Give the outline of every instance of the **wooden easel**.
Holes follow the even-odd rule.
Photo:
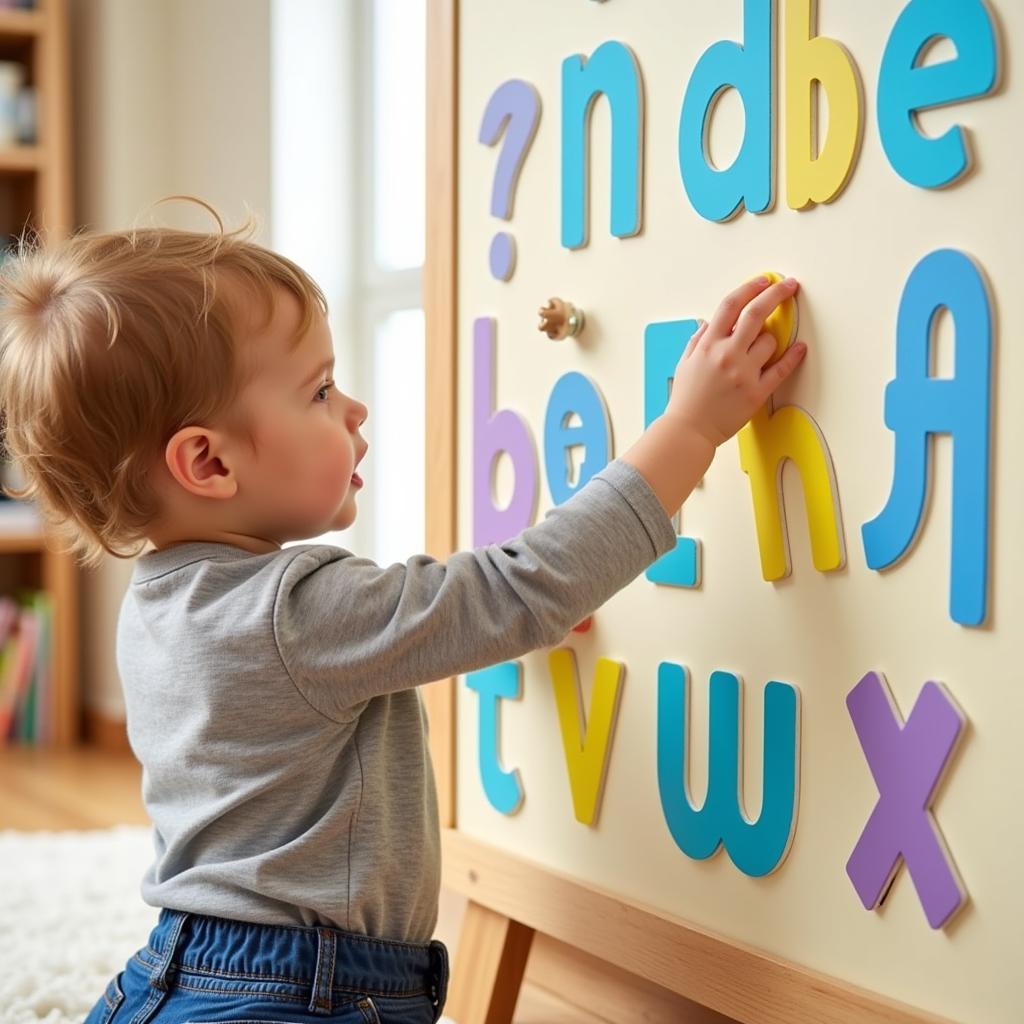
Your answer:
[[[451,984],[452,995],[445,1012],[460,1024],[501,1024],[512,1020],[534,935],[534,930],[471,900],[467,906],[460,943],[473,954],[457,958]]]
[[[443,842],[444,885],[467,896],[468,903],[445,1014],[460,1024],[510,1024],[535,933],[547,935],[745,1024],[951,1024],[938,1017],[814,971],[803,968],[553,872],[448,829]]]

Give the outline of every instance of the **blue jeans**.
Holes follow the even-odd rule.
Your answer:
[[[147,946],[139,950],[113,979],[83,1024],[197,1024],[208,1022],[243,1024],[378,1024],[433,1024],[440,1018],[446,996],[449,969],[447,948],[437,940],[421,945],[375,939],[338,929],[270,926],[162,909]]]

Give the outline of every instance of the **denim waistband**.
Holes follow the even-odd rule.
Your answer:
[[[151,968],[150,981],[155,989],[166,991],[175,969],[223,978],[233,976],[251,981],[311,986],[310,1011],[329,1012],[337,990],[393,996],[429,995],[437,1005],[443,1006],[448,972],[447,949],[438,941],[420,944],[374,938],[334,928],[267,925],[178,911],[163,908],[149,939],[144,962]]]

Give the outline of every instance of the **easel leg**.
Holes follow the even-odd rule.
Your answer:
[[[534,933],[532,929],[470,900],[466,908],[446,1006],[443,1013],[459,1024],[511,1024]]]

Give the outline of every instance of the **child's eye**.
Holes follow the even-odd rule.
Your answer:
[[[317,399],[323,392],[328,390],[334,386],[334,380],[330,380],[323,383],[317,392]]]

